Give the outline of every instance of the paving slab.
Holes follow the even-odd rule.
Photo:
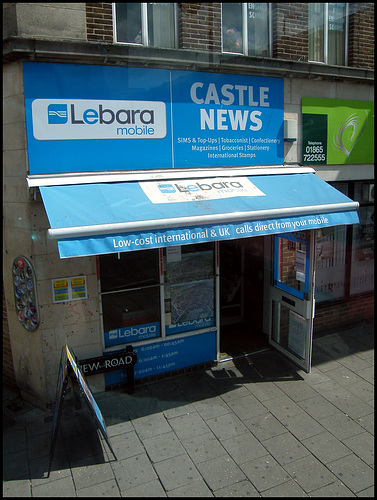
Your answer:
[[[181,455],[186,453],[185,449],[176,435],[173,431],[144,439],[143,440],[143,445],[151,461],[154,463]]]
[[[357,496],[339,480],[337,480],[330,484],[312,491],[309,496],[312,497],[355,497]]]
[[[258,458],[242,464],[239,466],[247,477],[257,489],[259,493],[260,493],[273,487],[279,485],[292,479],[290,475],[287,472],[271,455],[268,454],[263,457]]]
[[[89,498],[94,497],[120,497],[121,495],[117,483],[114,479],[110,479],[98,484],[91,485],[77,490],[77,497],[85,497]]]
[[[75,497],[76,495],[75,485],[71,476],[68,476],[54,481],[38,485],[39,486],[32,487],[32,496],[35,497],[45,496],[52,497]]]
[[[229,407],[220,396],[215,396],[210,398],[199,401],[194,402],[193,405],[194,409],[196,410],[203,420],[205,420],[219,416],[231,412],[231,410]]]
[[[363,490],[372,486],[374,486],[374,470],[359,458],[352,454],[344,457],[328,464],[328,468],[352,491],[357,494]]]
[[[304,412],[282,419],[281,418],[281,422],[286,428],[286,429],[298,439],[301,440],[315,435],[324,431],[324,427],[308,414]]]
[[[74,481],[76,490],[79,490],[86,487],[102,483],[111,479],[114,479],[114,474],[112,469],[110,463],[103,463],[99,464],[95,464],[87,466],[75,468],[72,469],[72,474]]]
[[[221,441],[224,448],[236,463],[239,464],[249,461],[255,458],[261,457],[266,455],[266,450],[265,446],[261,444],[257,438],[250,433],[246,433],[244,434],[238,435],[228,439]]]
[[[313,455],[310,455],[284,465],[285,471],[289,474],[291,478],[295,480],[306,493],[310,493],[322,487],[333,483],[337,479],[335,475]]]
[[[167,492],[167,496],[172,497],[212,497],[213,494],[203,479],[198,479],[189,483],[177,488]]]
[[[245,475],[237,464],[232,459],[229,455],[222,455],[222,456],[197,464],[197,467],[200,473],[212,491],[229,486],[246,479]]]
[[[228,401],[228,405],[231,410],[242,420],[261,414],[266,413],[266,408],[254,395],[250,394],[249,395],[236,399],[237,400]]]
[[[143,453],[129,458],[117,461],[111,463],[111,466],[122,496],[128,489],[159,479],[146,453]]]
[[[161,434],[166,433],[171,431],[171,428],[168,423],[163,413],[160,412],[133,419],[132,423],[139,438],[142,439],[155,436]]]
[[[191,482],[202,479],[195,465],[188,455],[184,454],[176,457],[159,462],[154,465],[155,470],[166,492],[169,491],[191,483]]]
[[[251,431],[254,436],[261,441],[278,435],[286,432],[286,428],[270,411],[265,413],[248,419],[243,422],[247,428]]]
[[[352,452],[348,447],[343,444],[328,431],[323,432],[302,440],[302,444],[316,457],[324,464],[326,464],[339,458],[341,458],[351,454]]]
[[[296,415],[303,412],[301,407],[297,404],[288,396],[284,395],[264,402],[264,406],[278,419],[282,419]]]
[[[177,435],[179,439],[185,439],[194,436],[207,433],[210,430],[207,424],[199,414],[197,411],[190,413],[172,418],[168,421],[171,427]]]
[[[192,460],[195,464],[218,457],[222,455],[227,453],[225,446],[221,444],[217,438],[212,432],[207,432],[209,433],[202,434],[184,439],[181,442],[187,452]]]
[[[261,496],[257,490],[249,480],[244,480],[217,490],[213,493],[215,497],[259,497]]]
[[[310,454],[307,448],[301,444],[299,440],[294,437],[293,435],[288,432],[263,441],[262,444],[275,459],[278,463],[284,466],[286,464],[308,455]]]
[[[4,482],[3,478],[3,497],[31,497],[31,489],[30,480],[28,479],[12,480]]]
[[[237,416],[233,413],[223,415],[207,420],[206,423],[208,426],[217,437],[221,441],[226,439],[232,437],[236,436],[240,434],[244,434],[247,430],[247,428]]]
[[[374,465],[374,438],[369,432],[365,431],[360,434],[349,437],[342,440],[342,441],[354,454],[360,458],[367,464],[373,467]]]
[[[318,421],[320,425],[327,430],[334,436],[340,440],[346,439],[347,438],[361,433],[363,429],[363,425],[358,423],[346,414],[342,413],[338,412],[338,413],[322,418]]]
[[[287,498],[296,497],[309,497],[300,486],[294,481],[290,479],[290,481],[285,482],[262,492],[262,497],[289,497]]]

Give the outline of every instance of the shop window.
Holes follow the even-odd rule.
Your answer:
[[[369,182],[357,181],[355,182],[334,182],[333,186],[360,204],[358,212],[360,223],[355,225],[330,227],[317,231],[316,246],[316,267],[315,298],[317,304],[331,300],[346,299],[350,296],[374,291],[374,184]]]
[[[350,280],[350,294],[353,295],[361,293],[374,291],[374,183],[364,182],[356,182],[355,185],[354,199],[360,203],[360,207],[358,212],[359,216],[360,224],[354,226],[352,237],[352,254]]]
[[[310,61],[322,62],[331,65],[347,65],[347,46],[348,24],[348,3],[309,3],[308,22],[309,56]]]
[[[168,335],[202,331],[215,326],[215,255],[213,242],[189,245],[169,247],[159,250],[145,250],[98,256],[99,268],[102,318],[105,348],[154,339],[164,339]]]
[[[165,330],[167,335],[205,328],[215,325],[215,268],[213,243],[208,244],[192,245],[164,249],[165,310]]]
[[[222,34],[223,52],[238,53],[243,55],[270,57],[272,44],[271,41],[271,6],[267,3],[222,3]]]
[[[347,226],[336,226],[322,229],[317,231],[316,246],[316,281],[315,298],[317,303],[335,299],[342,299],[346,294],[346,240]]]
[[[155,338],[161,336],[160,311],[160,289],[158,265],[159,255],[157,250],[145,250],[141,252],[129,252],[99,256],[99,267],[101,286],[101,300],[105,347]]]
[[[177,16],[178,8],[177,4],[171,3],[114,3],[114,17],[115,23],[114,31],[117,42],[165,48],[177,48],[178,35],[177,32]]]

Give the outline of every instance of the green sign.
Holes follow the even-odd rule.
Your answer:
[[[344,100],[302,97],[302,104],[303,142],[302,164],[351,164],[374,163],[374,102],[366,101]]]

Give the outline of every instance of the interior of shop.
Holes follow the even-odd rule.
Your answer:
[[[220,360],[224,360],[247,355],[268,347],[268,338],[263,332],[263,290],[264,268],[264,237],[253,237],[236,240],[222,241],[220,245]]]

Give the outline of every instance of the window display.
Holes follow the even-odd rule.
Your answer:
[[[213,243],[180,247],[179,257],[175,252],[171,258],[171,253],[166,248],[164,252],[165,303],[165,327],[167,335],[213,326],[215,322],[215,307],[214,254]]]
[[[215,278],[214,243],[169,247],[165,249],[105,255],[99,257],[99,269],[101,292],[102,317],[105,348],[124,344],[150,340],[169,335],[201,330],[215,325]]]

